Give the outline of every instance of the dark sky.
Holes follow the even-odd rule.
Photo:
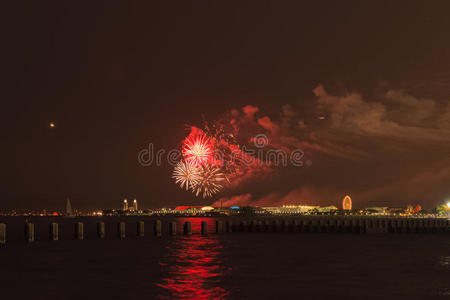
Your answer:
[[[0,208],[62,208],[67,197],[71,198],[74,208],[118,208],[123,198],[137,198],[144,208],[193,204],[209,204],[221,197],[243,199],[251,204],[263,203],[277,205],[281,203],[339,204],[345,194],[352,194],[355,206],[381,205],[400,206],[418,203],[429,208],[450,197],[450,140],[450,37],[450,1],[146,1],[139,3],[110,1],[11,1],[3,5],[1,14],[2,58],[1,71],[3,75],[1,129]],[[136,159],[139,152],[152,142],[157,149],[179,148],[186,133],[185,124],[202,125],[202,114],[209,120],[217,119],[233,109],[240,110],[248,104],[259,108],[255,121],[266,116],[282,128],[277,134],[296,139],[314,164],[307,168],[276,169],[269,177],[254,178],[211,199],[198,199],[174,185],[169,165],[142,167]],[[287,114],[292,124],[304,124],[296,127],[283,123]],[[49,128],[49,122],[55,122],[56,128]],[[319,123],[317,116],[327,117]]]

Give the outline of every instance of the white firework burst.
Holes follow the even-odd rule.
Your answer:
[[[210,197],[214,194],[220,191],[223,187],[223,183],[226,179],[225,175],[221,171],[220,167],[206,164],[201,167],[200,176],[200,180],[196,184],[192,186],[193,191],[197,197],[200,194],[202,194],[203,198]]]
[[[195,166],[192,162],[186,161],[180,161],[174,169],[172,178],[174,178],[176,183],[179,184],[181,188],[185,188],[187,190],[190,188],[194,188],[198,183],[201,179],[202,172],[201,168]]]

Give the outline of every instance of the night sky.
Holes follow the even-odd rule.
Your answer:
[[[212,204],[219,199],[243,205],[311,204],[340,206],[343,197],[350,193],[355,207],[418,204],[430,209],[450,197],[450,37],[450,1],[150,1],[138,4],[127,1],[10,1],[2,6],[2,87],[0,195],[1,209],[47,208],[62,209],[68,196],[75,209],[118,208],[124,198],[137,198],[143,208]],[[233,110],[243,118],[251,118],[241,130],[249,135],[264,133],[281,147],[304,149],[312,166],[274,168],[267,174],[257,175],[208,199],[197,198],[191,193],[182,190],[173,183],[171,165],[141,167],[137,159],[138,153],[152,142],[156,149],[178,149],[186,133],[185,124],[202,126],[202,116],[211,121],[225,118]],[[250,107],[259,110],[253,115],[247,114]]]

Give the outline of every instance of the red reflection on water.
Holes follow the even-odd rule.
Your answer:
[[[173,239],[169,247],[169,253],[160,263],[162,274],[162,282],[157,285],[165,290],[157,298],[162,299],[224,299],[227,293],[223,288],[219,286],[220,280],[223,275],[224,265],[223,267],[220,255],[221,247],[216,237],[212,236],[193,236],[187,237],[179,236]]]

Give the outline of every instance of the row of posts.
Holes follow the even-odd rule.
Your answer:
[[[294,220],[290,222],[286,220],[260,221],[261,220],[242,221],[235,223],[228,221],[215,221],[215,232],[220,233],[243,232],[318,232],[335,233],[337,232],[346,233],[441,233],[450,232],[450,225],[449,220],[440,219],[370,219],[354,218],[356,219],[326,219]],[[35,238],[35,227],[33,223],[25,223],[25,238],[27,242],[34,242]],[[75,239],[80,240],[84,240],[84,223],[76,222],[74,228]],[[50,224],[50,240],[55,241],[59,241],[59,224],[54,222]],[[125,239],[126,235],[126,222],[118,222],[118,235],[120,239]],[[104,222],[97,222],[97,236],[101,239],[106,237]],[[163,233],[162,221],[156,219],[154,229],[154,235],[160,237]],[[6,243],[6,223],[0,223],[0,243]],[[140,239],[144,237],[144,222],[140,220],[137,224],[137,235]],[[190,221],[185,221],[183,228],[184,235],[192,235],[192,225]],[[169,234],[173,236],[177,234],[177,223],[173,221],[169,223]],[[205,236],[208,232],[208,226],[207,221],[201,221],[201,234]]]

